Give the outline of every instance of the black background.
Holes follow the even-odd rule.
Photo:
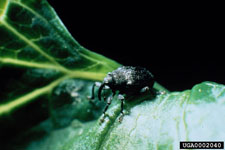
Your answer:
[[[141,66],[148,68],[154,75],[157,81],[171,91],[177,90],[179,91],[192,88],[196,84],[205,81],[213,81],[219,83],[225,84],[224,57],[224,26],[222,14],[222,10],[218,6],[214,6],[209,3],[194,4],[168,4],[162,3],[158,5],[138,2],[118,3],[93,3],[87,2],[81,3],[69,1],[65,3],[61,1],[49,1],[65,25],[73,36],[82,46],[115,60],[124,65]]]

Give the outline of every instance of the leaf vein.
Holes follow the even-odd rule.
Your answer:
[[[62,66],[56,61],[55,60],[54,58],[46,53],[37,45],[31,41],[26,37],[20,33],[9,24],[7,22],[3,21],[2,20],[2,24],[6,26],[5,27],[13,33],[22,40],[29,45],[35,50],[41,54],[43,56],[56,65],[66,72],[69,72],[66,68]]]

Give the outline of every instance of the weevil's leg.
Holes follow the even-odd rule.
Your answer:
[[[166,94],[166,91],[161,91],[157,92],[157,94],[162,95]]]
[[[116,94],[116,91],[114,90],[112,90],[112,94],[113,92],[112,96],[113,98]]]
[[[119,122],[122,122],[124,115],[123,111],[124,107],[124,101],[125,99],[123,95],[119,94],[118,97],[119,100],[121,100],[121,110],[119,120]]]
[[[108,97],[107,102],[107,104],[103,112],[104,116],[105,115],[105,111],[106,112],[108,108],[111,103],[113,96],[109,96],[111,97]]]
[[[106,95],[105,91],[106,87],[105,89],[106,85],[103,89],[103,99],[105,103],[106,99]]]
[[[106,85],[105,85],[103,89],[103,98],[105,103],[106,99],[106,91],[105,93],[106,90],[110,89],[110,87]]]
[[[114,91],[113,93],[109,98],[108,96],[107,103],[107,104],[103,112],[104,116],[105,115],[105,111],[106,112],[108,108],[111,103],[112,100],[116,93]]]
[[[151,95],[156,96],[156,95],[160,95],[164,92],[158,91],[157,90],[153,88],[149,88],[149,86],[147,86],[143,88],[140,90],[140,93],[144,93],[148,91],[149,91]]]
[[[99,89],[98,93],[98,97],[101,102],[101,94],[103,89],[106,84],[104,83],[102,83]]]
[[[140,90],[140,93],[144,93],[151,90],[150,89],[148,86],[146,86],[144,87]]]
[[[99,82],[95,82],[92,87],[92,91],[90,99],[94,99],[95,97],[94,93],[96,85],[98,87],[102,86],[101,85],[101,83]]]
[[[109,105],[111,104],[112,100],[115,95],[115,92],[113,92],[113,93],[109,98],[108,96],[107,103],[106,107],[105,107],[103,112],[103,116],[100,120],[100,122],[104,122],[105,114],[105,113],[108,109]]]

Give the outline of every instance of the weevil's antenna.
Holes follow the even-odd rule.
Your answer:
[[[101,101],[101,94],[103,89],[106,84],[106,83],[103,82],[99,88],[98,95],[99,100]]]
[[[94,83],[92,87],[92,90],[91,99],[94,99],[95,98],[94,93],[94,88],[95,90],[96,83]]]

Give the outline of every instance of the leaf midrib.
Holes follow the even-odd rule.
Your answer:
[[[38,89],[36,89],[29,93],[20,97],[9,101],[8,103],[0,104],[0,116],[4,115],[16,110],[18,108],[30,102],[34,99],[39,97],[40,96],[50,92],[61,82],[66,79],[76,78],[80,79],[84,79],[92,77],[93,80],[101,80],[105,75],[106,74],[101,73],[78,71],[73,71],[71,74],[67,75],[65,75],[49,84],[48,85]]]

